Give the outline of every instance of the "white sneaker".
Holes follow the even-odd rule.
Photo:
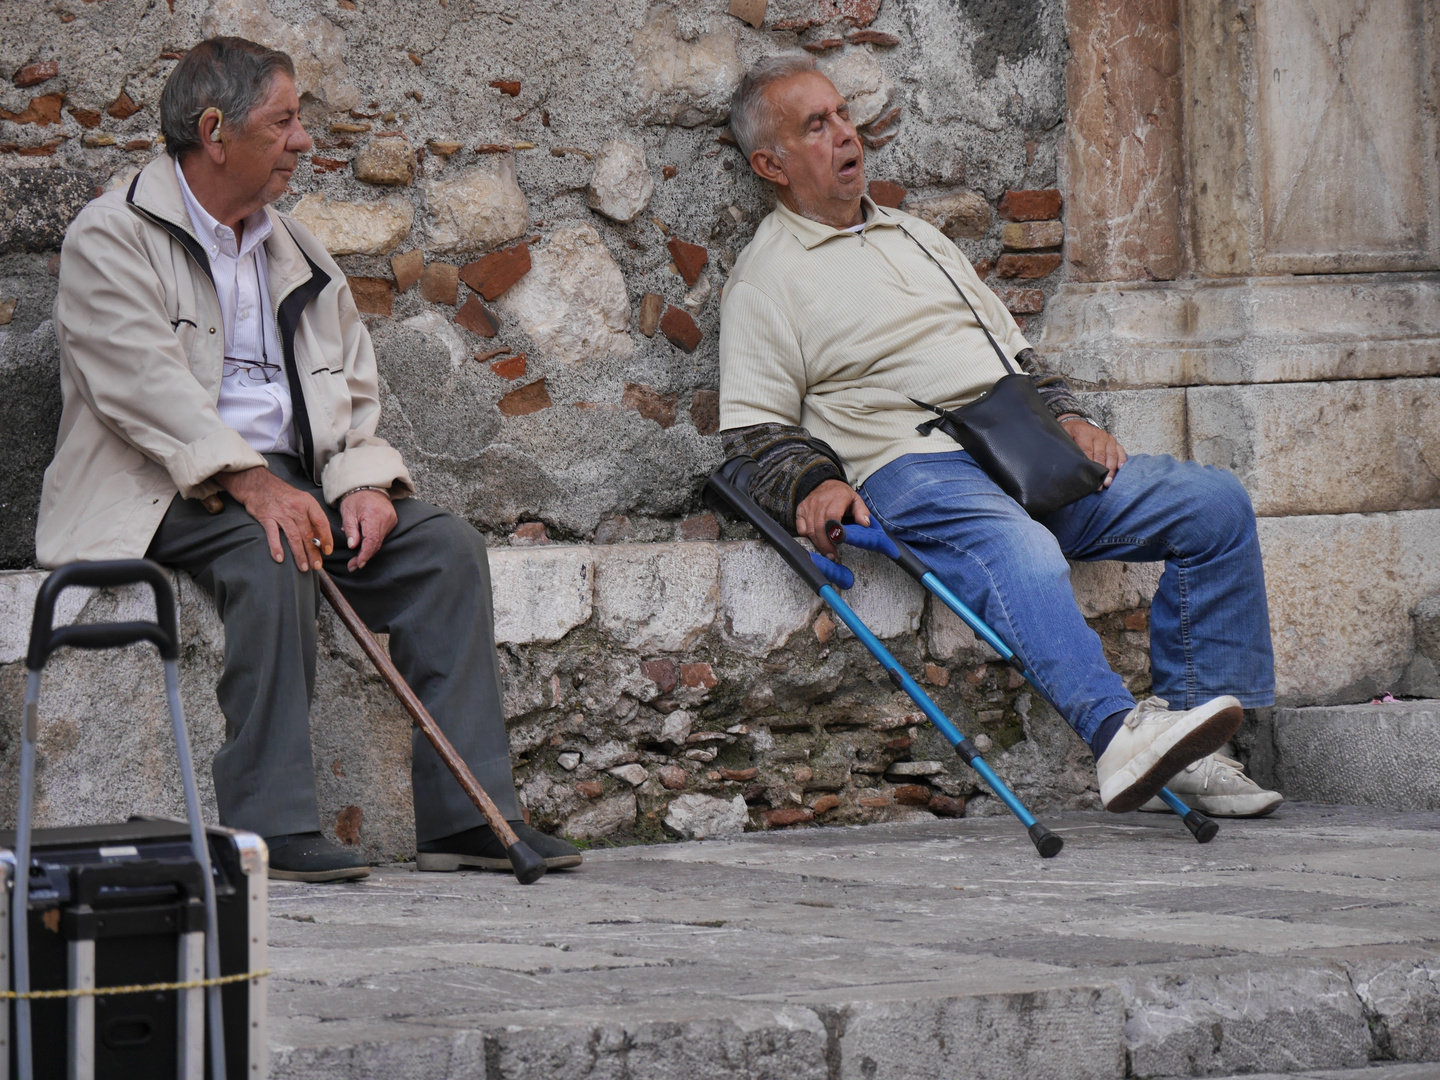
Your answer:
[[[1192,763],[1166,783],[1172,792],[1193,808],[1213,817],[1257,817],[1272,813],[1284,800],[1280,793],[1263,789],[1244,774],[1242,764],[1235,759],[1216,753]],[[1157,796],[1139,808],[1148,812],[1169,812],[1169,807]]]
[[[1234,696],[1218,697],[1196,708],[1178,712],[1170,711],[1166,700],[1156,697],[1145,698],[1131,711],[1096,764],[1102,803],[1110,812],[1122,813],[1136,810],[1164,787],[1168,780],[1190,764],[1220,749],[1238,729],[1243,719],[1242,706]]]

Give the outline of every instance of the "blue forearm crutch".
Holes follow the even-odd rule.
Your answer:
[[[878,526],[845,525],[832,521],[827,523],[827,532],[832,543],[846,543],[887,556],[944,603],[1012,667],[1019,672],[1052,708],[1059,709],[1016,653],[1007,646],[979,616],[960,600],[908,546],[894,539]],[[1204,845],[1219,832],[1219,826],[1200,811],[1189,807],[1166,787],[1159,792],[1160,797],[1173,812],[1179,816],[1196,840]]]
[[[1039,823],[957,728],[841,598],[835,587],[848,588],[853,584],[853,576],[847,568],[805,550],[749,497],[749,487],[757,465],[748,455],[727,460],[708,480],[707,493],[717,497],[724,505],[752,524],[778,553],[826,603],[886,670],[893,684],[913,700],[958,753],[1027,828],[1031,840],[1042,858],[1053,858],[1064,846],[1061,838]]]

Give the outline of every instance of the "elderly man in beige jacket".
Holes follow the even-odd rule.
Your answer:
[[[518,833],[555,868],[579,864],[578,850],[522,824],[510,768],[493,635],[488,563],[483,541],[473,527],[418,499],[400,454],[375,434],[380,411],[375,356],[342,271],[302,224],[271,209],[311,141],[302,126],[291,58],[239,38],[214,38],[197,45],[177,64],[160,99],[167,155],[151,163],[127,186],[91,202],[66,233],[54,316],[61,349],[64,404],[55,458],[46,472],[36,540],[41,564],[145,555],[190,573],[213,597],[226,628],[225,669],[216,692],[228,729],[213,768],[221,822],[263,834],[271,848],[271,876],[302,881],[340,880],[369,874],[363,858],[328,841],[320,831],[307,718],[315,673],[317,589],[310,568],[324,566],[372,629],[390,634],[391,656]],[[412,772],[420,869],[510,869],[503,849],[426,740],[416,737]],[[218,494],[222,508],[212,515],[201,503]]]

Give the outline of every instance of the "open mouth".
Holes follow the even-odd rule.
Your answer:
[[[846,181],[853,179],[859,174],[861,163],[861,156],[857,153],[842,160],[838,173],[839,178]]]

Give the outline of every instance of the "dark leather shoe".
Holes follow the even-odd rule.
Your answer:
[[[338,846],[318,832],[297,833],[264,838],[269,849],[269,879],[317,883],[361,879],[370,875],[370,867],[359,853]]]
[[[417,870],[429,872],[449,872],[464,869],[481,869],[509,872],[512,868],[503,846],[487,824],[436,840],[418,844]],[[579,849],[567,842],[534,829],[520,821],[507,822],[520,839],[530,846],[545,862],[548,870],[571,868],[581,865],[583,858]]]

